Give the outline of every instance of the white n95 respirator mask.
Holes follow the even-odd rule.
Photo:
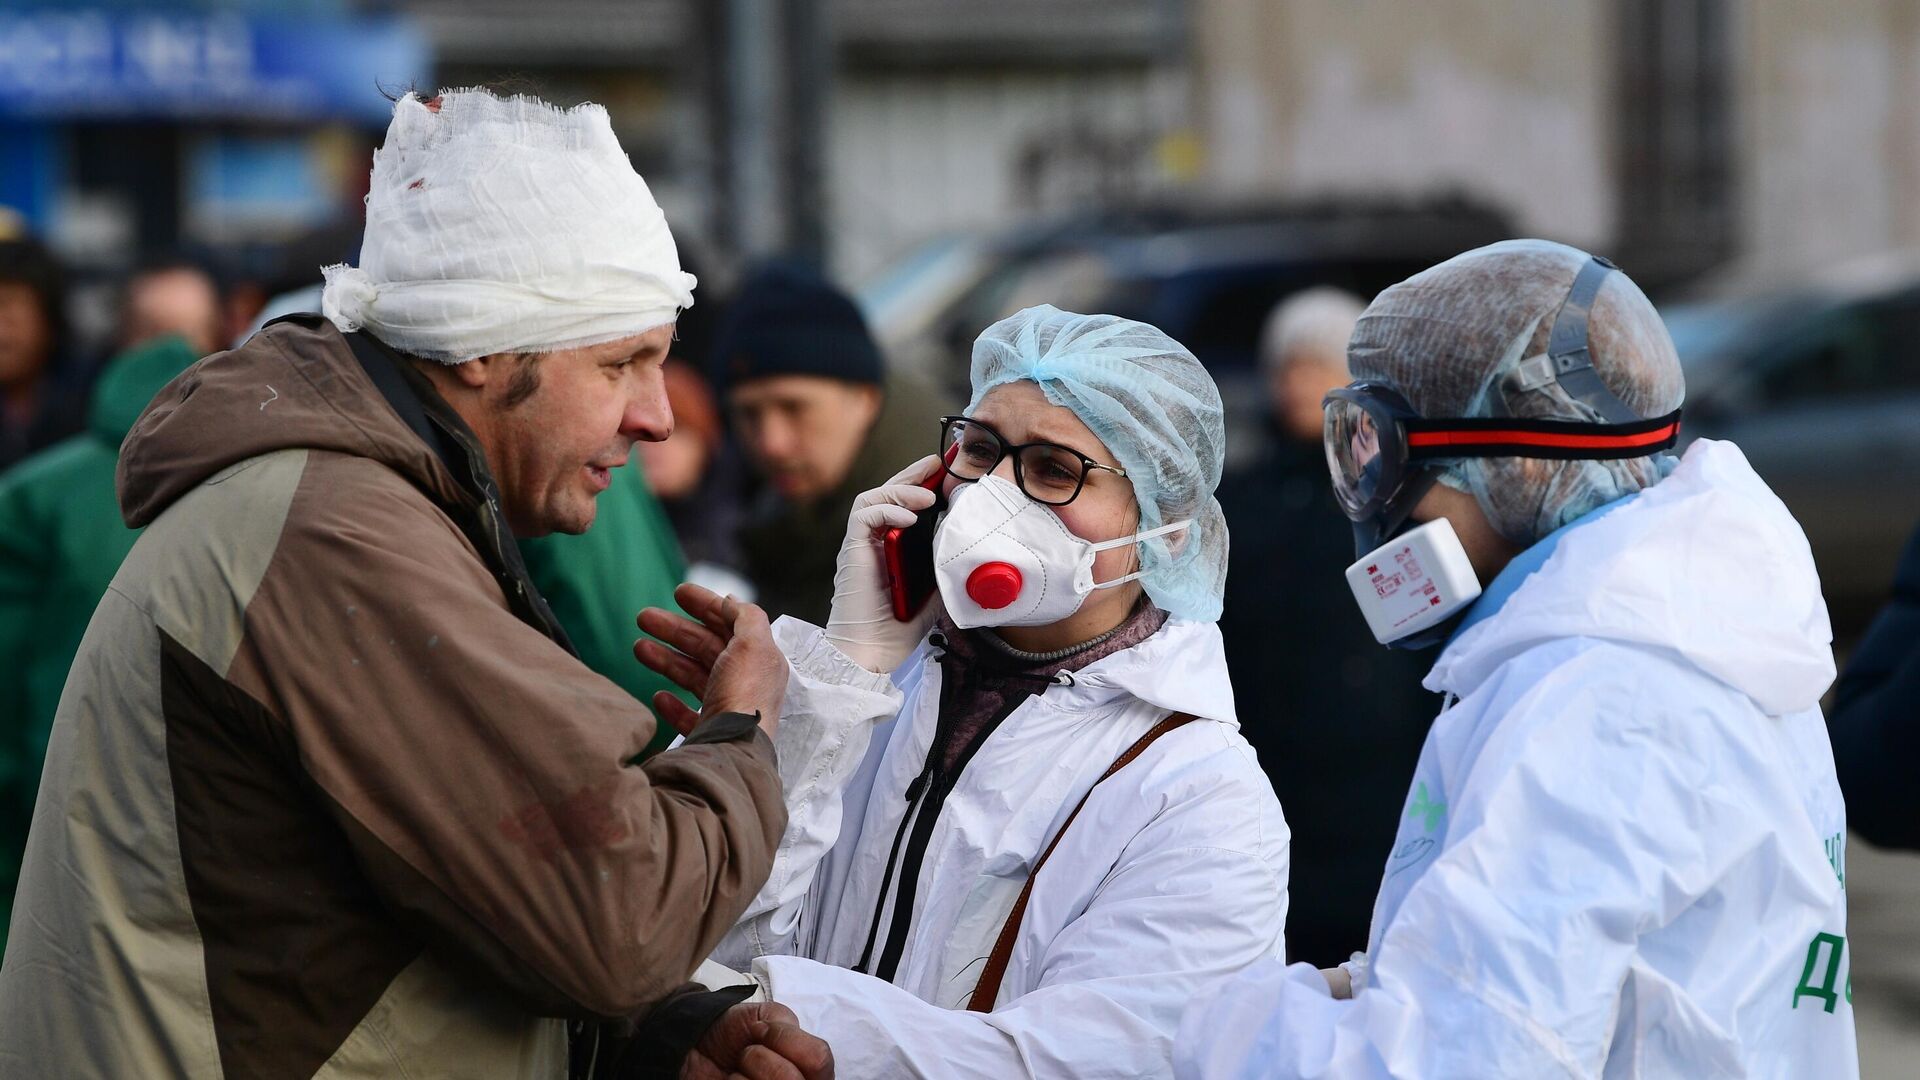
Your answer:
[[[1483,589],[1450,522],[1443,517],[1404,532],[1363,556],[1346,570],[1346,579],[1375,637],[1382,645],[1400,642],[1438,626],[1478,598]]]
[[[1027,497],[1015,484],[992,474],[957,489],[936,532],[933,547],[936,581],[947,614],[959,628],[1047,625],[1072,616],[1093,590],[1117,586],[1142,576],[1141,572],[1095,584],[1093,566],[1098,553],[1190,527],[1189,520],[1095,544],[1074,535],[1052,509]]]

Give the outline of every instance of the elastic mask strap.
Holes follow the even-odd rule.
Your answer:
[[[1088,551],[1097,552],[1138,543],[1177,531],[1189,528],[1192,524],[1192,519],[1187,519],[1125,537],[1090,545]],[[1141,578],[1146,572],[1142,569],[1116,579],[1098,583],[1093,586],[1095,590],[1113,587]]]
[[[1089,545],[1089,550],[1096,552],[1138,543],[1190,527],[1192,523],[1192,519],[1188,519],[1129,536]]]

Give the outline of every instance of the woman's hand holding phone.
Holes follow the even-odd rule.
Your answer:
[[[825,636],[854,662],[873,672],[891,672],[910,655],[941,610],[936,592],[906,622],[897,618],[887,565],[886,536],[893,529],[912,529],[919,521],[921,512],[932,509],[939,498],[936,491],[942,470],[938,456],[928,455],[878,487],[855,498],[836,568],[834,596]]]

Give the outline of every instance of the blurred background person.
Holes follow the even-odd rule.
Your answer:
[[[1270,312],[1262,328],[1259,357],[1270,413],[1269,434],[1298,448],[1309,442],[1319,445],[1323,428],[1323,404],[1326,393],[1350,382],[1346,354],[1348,339],[1366,303],[1358,296],[1336,287],[1323,286],[1306,289],[1282,301]],[[1315,456],[1324,465],[1324,453]]]
[[[86,414],[86,430],[28,456],[0,476],[0,668],[9,674],[0,681],[0,948],[37,791],[50,728],[69,669],[94,610],[139,533],[124,523],[115,491],[115,471],[121,441],[157,391],[200,357],[195,347],[176,336],[163,336],[114,357],[96,380]]]
[[[1297,293],[1274,308],[1262,329],[1260,359],[1269,412],[1266,443],[1260,457],[1226,476],[1218,496],[1234,533],[1222,627],[1238,709],[1250,720],[1242,729],[1290,816],[1295,881],[1285,940],[1290,959],[1328,967],[1365,948],[1375,891],[1395,834],[1404,792],[1438,700],[1419,685],[1431,658],[1380,648],[1352,603],[1343,572],[1353,560],[1353,531],[1335,503],[1322,443],[1322,399],[1328,390],[1349,383],[1345,349],[1364,302],[1346,291],[1322,286]]]
[[[127,349],[169,334],[183,339],[201,357],[226,348],[226,309],[218,282],[212,272],[201,264],[181,256],[168,256],[148,262],[132,273],[126,282],[117,347]]]
[[[818,274],[794,264],[778,263],[760,268],[741,285],[714,349],[735,434],[762,487],[737,534],[746,573],[766,611],[824,624],[832,597],[835,566],[854,496],[880,484],[936,444],[939,409],[933,397],[901,387],[887,388],[884,361],[859,310],[847,295]]]
[[[5,470],[25,455],[80,430],[84,419],[86,372],[74,354],[66,312],[66,276],[61,263],[47,247],[31,237],[0,238],[0,470]]]
[[[743,513],[743,467],[737,448],[732,444],[710,374],[716,334],[731,304],[729,276],[707,270],[710,264],[695,251],[682,251],[682,266],[700,279],[700,303],[682,313],[662,376],[676,423],[673,435],[663,442],[636,445],[640,468],[634,470],[658,499],[672,525],[686,565],[685,579],[724,595],[752,601],[756,591],[744,575],[737,537]]]
[[[684,579],[717,592],[752,602],[757,593],[742,572],[736,536],[741,514],[737,482],[737,463],[732,460],[724,426],[710,384],[693,364],[675,355],[666,362],[663,372],[667,395],[675,417],[675,432],[664,442],[638,444],[638,477],[648,486],[665,511],[678,541],[686,567]]]
[[[694,497],[701,487],[724,436],[717,408],[703,377],[687,362],[673,357],[664,364],[664,378],[675,418],[674,435],[665,441],[643,444],[648,448],[642,455],[648,485],[666,506],[681,506]],[[691,544],[682,546],[691,555]]]
[[[1909,542],[1895,579],[1892,595],[1854,651],[1834,691],[1828,725],[1837,773],[1846,802],[1849,828],[1876,846],[1920,851],[1920,811],[1915,805],[1914,778],[1920,767],[1920,531]]]

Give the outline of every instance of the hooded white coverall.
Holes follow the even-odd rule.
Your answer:
[[[1667,479],[1552,536],[1544,562],[1526,574],[1533,548],[1508,569],[1521,579],[1491,616],[1472,621],[1445,647],[1424,685],[1451,696],[1423,749],[1372,919],[1369,976],[1352,1001],[1336,1001],[1311,965],[1260,964],[1195,1003],[1181,1029],[1178,1076],[1189,1078],[1706,1077],[1845,1078],[1857,1076],[1843,887],[1846,819],[1818,700],[1834,677],[1829,620],[1803,532],[1732,444],[1700,441]],[[1512,583],[1495,579],[1483,603]]]
[[[853,1077],[1150,1077],[1171,1073],[1174,1035],[1186,1003],[1204,987],[1260,960],[1282,956],[1290,836],[1276,798],[1238,729],[1217,626],[1172,618],[1149,640],[1099,660],[1027,699],[986,738],[939,809],[914,878],[910,919],[893,981],[855,971],[873,933],[871,971],[887,945],[904,874],[896,871],[883,896],[889,864],[907,865],[911,839],[894,845],[934,737],[943,671],[925,643],[891,679],[857,667],[810,625],[782,618],[774,631],[793,668],[776,744],[791,818],[768,883],[713,959],[745,971],[833,1048],[839,1075]],[[1124,750],[1173,711],[1202,717],[1170,732],[1096,789],[1039,874],[994,1008],[986,1013],[964,1011],[984,963],[1033,864],[1081,797]]]

